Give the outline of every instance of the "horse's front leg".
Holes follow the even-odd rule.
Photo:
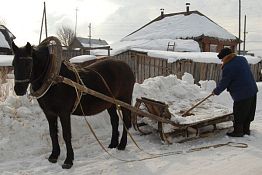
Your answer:
[[[74,154],[71,142],[71,124],[70,113],[66,114],[60,115],[60,119],[62,127],[63,132],[63,136],[66,146],[67,151],[67,155],[63,165],[62,166],[63,169],[69,169],[73,166]]]
[[[58,133],[57,118],[59,118],[55,115],[46,114],[46,117],[48,121],[49,125],[49,131],[52,143],[52,152],[48,159],[50,163],[56,163],[58,158],[60,154],[60,148],[58,140]]]

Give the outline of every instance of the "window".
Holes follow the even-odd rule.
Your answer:
[[[217,45],[215,44],[210,44],[210,52],[217,52]]]

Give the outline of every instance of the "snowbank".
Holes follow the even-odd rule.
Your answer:
[[[82,63],[88,61],[97,59],[96,58],[96,56],[94,55],[80,55],[82,56],[78,56],[71,58],[70,57],[70,62],[73,63]]]
[[[61,148],[61,154],[56,165],[49,163],[47,159],[51,151],[51,144],[48,127],[48,123],[43,113],[35,100],[29,100],[26,96],[22,97],[15,96],[12,89],[12,81],[9,81],[7,87],[10,87],[9,95],[7,99],[0,103],[0,174],[7,175],[43,175],[47,174],[52,175],[73,174],[84,175],[91,174],[141,174],[148,175],[157,174],[170,175],[175,173],[189,175],[198,174],[231,175],[236,172],[240,175],[250,174],[259,175],[262,173],[261,167],[262,157],[262,152],[261,148],[262,142],[262,109],[261,105],[262,93],[262,84],[258,83],[259,90],[258,95],[257,111],[255,120],[251,126],[251,136],[246,136],[242,138],[228,138],[223,131],[213,136],[187,142],[181,144],[165,145],[161,144],[159,137],[154,134],[142,136],[136,131],[130,130],[139,146],[150,153],[157,154],[167,152],[178,152],[179,154],[141,161],[125,163],[108,156],[100,147],[87,127],[83,118],[76,116],[71,116],[72,130],[72,143],[75,154],[74,166],[69,170],[63,170],[61,167],[66,156],[66,149],[61,134],[61,126],[59,121],[59,141]],[[175,114],[178,110],[188,108],[191,104],[209,94],[215,86],[215,82],[211,81],[201,81],[199,86],[192,84],[193,78],[190,74],[185,74],[181,80],[173,76],[152,78],[147,80],[142,84],[135,84],[133,101],[137,97],[144,96],[167,102],[170,106],[170,110]],[[110,143],[111,133],[111,126],[107,112],[103,112],[98,115],[87,117],[87,119],[93,127],[99,138],[105,146]],[[214,104],[210,109],[217,110],[224,109],[225,105],[228,109],[232,109],[232,100],[227,92],[224,92],[219,96],[212,97],[206,104],[201,105],[198,109],[209,111],[210,104]],[[115,156],[122,159],[129,160],[150,157],[149,155],[137,149],[129,138],[127,147],[125,151],[120,151],[113,149],[108,151]],[[248,144],[248,148],[244,149],[226,146],[217,148],[204,149],[193,153],[186,153],[190,149],[212,145],[217,145],[229,142],[240,142]]]
[[[14,57],[14,55],[0,55],[0,66],[12,66],[12,61]]]
[[[201,84],[204,87],[194,84],[194,80],[191,74],[185,73],[181,80],[174,75],[170,75],[166,77],[161,76],[147,79],[141,84],[135,83],[134,96],[136,98],[145,97],[164,102],[169,105],[169,110],[172,115],[171,121],[172,120],[179,124],[188,124],[209,119],[231,113],[231,110],[225,106],[217,104],[213,102],[214,98],[211,97],[203,103],[202,102],[201,106],[191,111],[194,115],[182,117],[181,110],[187,110],[212,92],[216,85],[215,81],[202,81]]]

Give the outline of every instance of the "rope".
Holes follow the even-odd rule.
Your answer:
[[[146,152],[139,146],[131,134],[126,127],[123,120],[123,116],[121,110],[121,106],[116,104],[116,108],[119,115],[118,115],[121,119],[126,130],[129,136],[133,142],[140,151],[150,155],[150,157],[143,158],[139,159],[128,159],[130,160],[122,159],[120,158],[115,156],[108,151],[98,138],[95,132],[90,124],[86,118],[86,117],[85,113],[81,104],[80,98],[78,93],[76,93],[79,101],[79,105],[80,107],[86,123],[91,132],[100,146],[108,155],[120,161],[127,163],[131,162],[135,162],[153,159],[161,157],[163,157],[180,154],[200,151],[212,148],[217,148],[225,146],[227,146],[239,148],[246,148],[249,146],[248,145],[244,143],[230,142],[220,144],[216,144],[202,147],[194,148],[192,148],[186,151],[187,152],[181,151],[177,151],[169,152],[158,154],[154,154]],[[101,74],[94,70],[90,69],[92,71],[96,72],[101,78],[108,90],[111,94],[114,100],[116,100],[111,90]],[[72,68],[76,71],[76,75],[77,75],[81,83],[84,85],[84,84],[76,69],[73,64],[71,64]],[[74,87],[76,91],[78,90],[74,83],[71,83]]]

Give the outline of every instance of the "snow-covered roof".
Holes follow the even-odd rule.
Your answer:
[[[97,39],[91,39],[91,47],[95,47],[108,46],[108,44],[105,40]],[[77,37],[77,39],[81,44],[83,47],[90,47],[90,40],[89,38]]]
[[[94,55],[80,55],[82,56],[77,56],[70,59],[70,62],[73,63],[82,63],[88,61],[97,59],[96,58],[96,56]]]
[[[124,48],[118,48],[118,50],[115,49],[112,55],[116,55],[124,52],[130,50],[134,51],[143,52],[147,54],[148,56],[158,58],[167,59],[169,63],[175,62],[179,60],[191,60],[195,62],[208,63],[212,63],[221,64],[221,61],[217,56],[218,53],[212,52],[172,52],[168,51],[152,50],[136,48],[122,47]],[[248,55],[245,55],[245,57],[249,63],[250,64],[256,64],[262,60],[262,58]]]
[[[149,55],[148,56],[159,58],[167,59],[169,63],[175,62],[182,59],[191,60],[195,62],[210,63],[215,63],[220,64],[222,63],[220,59],[218,59],[217,54],[218,53],[210,52],[172,52],[164,51],[152,50],[148,50],[136,49],[136,51],[145,52]],[[262,60],[261,58],[247,55],[245,56],[250,65],[251,64],[256,64]]]
[[[183,13],[167,14],[163,16],[163,18],[159,17],[149,23],[141,28],[122,39],[122,41],[144,40],[167,39],[187,39],[199,37],[204,36],[213,37],[224,40],[235,40],[238,38],[214,22],[204,15],[197,11],[190,11],[190,13]]]
[[[6,48],[10,49],[10,47],[6,39],[5,38],[5,37],[1,31],[0,32],[0,47],[2,48]]]
[[[4,48],[8,50],[9,48],[9,50],[11,49],[10,44],[12,43],[9,43],[11,38],[11,40],[15,39],[15,37],[4,25],[0,25],[0,48]]]
[[[190,39],[186,40],[178,39],[172,40],[174,39],[156,39],[152,40],[142,39],[140,40],[124,41],[122,40],[111,44],[112,49],[113,49],[111,53],[114,55],[122,52],[128,50],[133,49],[137,49],[156,50],[165,51],[167,50],[168,42],[171,45],[175,44],[174,51],[181,52],[200,52],[200,48],[198,42],[195,41]],[[172,46],[170,47],[172,50]]]

